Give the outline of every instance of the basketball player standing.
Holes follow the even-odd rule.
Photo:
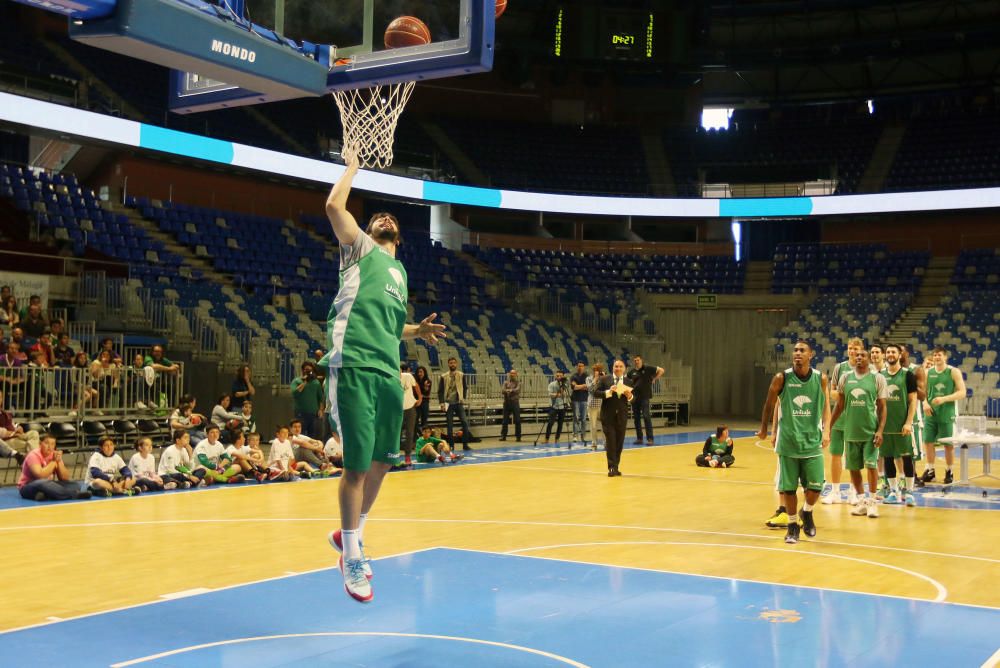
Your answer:
[[[926,468],[922,478],[925,483],[933,481],[936,475],[934,468],[936,456],[936,445],[941,438],[953,436],[957,415],[957,401],[966,397],[966,388],[961,371],[947,364],[948,354],[942,347],[935,347],[932,356],[934,366],[927,371],[927,399],[923,404],[925,419],[924,441],[926,458]],[[946,471],[944,483],[949,484],[953,483],[954,444],[941,443],[945,446]]]
[[[840,490],[843,468],[843,457],[845,448],[843,424],[839,425],[834,424],[831,430],[831,439],[830,446],[831,462],[830,473],[831,487],[822,498],[822,504],[828,504],[843,503],[843,498]],[[854,367],[857,355],[864,345],[860,338],[851,338],[848,342],[848,352],[847,359],[835,366],[832,374],[830,388],[831,402],[835,410],[836,405],[840,403],[842,399],[837,390],[840,378]],[[853,505],[856,501],[856,495],[852,486],[848,494],[848,503]]]

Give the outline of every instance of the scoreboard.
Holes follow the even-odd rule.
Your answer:
[[[581,5],[566,2],[557,6],[553,17],[550,53],[557,58],[569,60],[612,60],[649,62],[662,58],[657,46],[658,28],[657,19],[664,15],[648,11],[632,9],[619,9],[590,5]]]

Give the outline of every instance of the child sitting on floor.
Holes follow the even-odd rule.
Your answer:
[[[156,471],[156,462],[155,457],[152,453],[152,440],[147,437],[141,437],[136,443],[137,452],[131,457],[128,466],[135,477],[137,487],[141,488],[144,492],[170,490],[177,488],[177,482],[173,480],[165,481]]]
[[[186,430],[178,429],[173,431],[174,443],[163,450],[157,471],[160,476],[165,482],[170,481],[177,483],[178,488],[184,489],[205,484],[203,476],[198,476],[193,473],[193,453],[190,443],[190,435]]]
[[[436,436],[429,425],[424,425],[422,429],[422,434],[421,438],[417,439],[415,448],[418,461],[426,463],[430,463],[437,461],[443,464],[447,461],[455,462],[463,458],[463,455],[453,453],[448,443],[444,440]]]
[[[244,433],[240,430],[234,430],[229,433],[228,439],[231,444],[226,449],[226,453],[232,460],[242,470],[243,474],[252,476],[259,482],[265,481],[267,477],[267,471],[263,465],[263,454],[259,448],[259,435],[255,434],[257,445],[256,451],[248,444]]]
[[[696,457],[696,463],[698,467],[726,468],[731,467],[736,460],[732,454],[734,445],[732,440],[729,436],[729,429],[725,426],[718,426],[715,435],[707,438],[703,448],[703,452]]]
[[[213,423],[207,427],[207,437],[194,448],[194,474],[198,475],[199,471],[205,471],[203,476],[209,485],[213,482],[224,483],[239,483],[244,481],[245,477],[240,472],[240,467],[232,462],[231,458],[226,454],[225,447],[219,439],[220,433],[219,427]]]
[[[93,494],[99,496],[106,496],[131,495],[141,493],[141,488],[136,488],[132,471],[126,466],[124,460],[115,451],[115,444],[113,439],[109,437],[103,437],[100,442],[99,450],[92,455],[89,461],[85,482]]]

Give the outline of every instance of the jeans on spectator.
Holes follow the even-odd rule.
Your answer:
[[[296,461],[306,462],[314,468],[318,469],[322,467],[323,462],[314,450],[313,451],[301,446],[295,446],[293,452]]]
[[[560,408],[550,407],[549,411],[549,415],[546,427],[546,441],[549,441],[553,424],[557,422],[556,438],[556,442],[558,442],[561,436],[566,411],[565,407]]]
[[[572,402],[573,418],[573,436],[581,442],[585,442],[586,432],[587,410],[587,400]]]
[[[508,422],[512,417],[515,430],[515,435],[517,439],[521,439],[521,422],[519,401],[504,401],[502,415],[501,438],[506,438],[508,433]]]
[[[40,492],[44,493],[46,500],[65,500],[74,498],[80,491],[80,486],[78,482],[69,481],[47,480],[35,480],[26,484],[19,490],[21,497],[25,499],[34,500],[35,496]]]
[[[426,397],[418,407],[417,405],[417,428],[421,430],[424,425],[429,423],[429,415],[430,403],[428,399]]]
[[[464,405],[460,403],[450,403],[446,411],[446,425],[448,440],[449,444],[454,445],[452,426],[453,417],[457,416],[460,422],[463,433],[462,439],[463,445],[467,447],[470,441],[470,429],[464,409]]]
[[[308,413],[296,412],[294,417],[302,422],[302,433],[310,437],[318,439],[320,418],[316,414],[312,413]]]
[[[653,441],[653,432],[649,398],[638,398],[637,396],[632,405],[633,417],[637,440],[643,440],[642,422],[645,426],[646,440]]]

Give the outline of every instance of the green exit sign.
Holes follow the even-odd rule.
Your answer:
[[[713,294],[701,294],[696,296],[696,305],[698,309],[716,309],[718,305],[717,295]]]

